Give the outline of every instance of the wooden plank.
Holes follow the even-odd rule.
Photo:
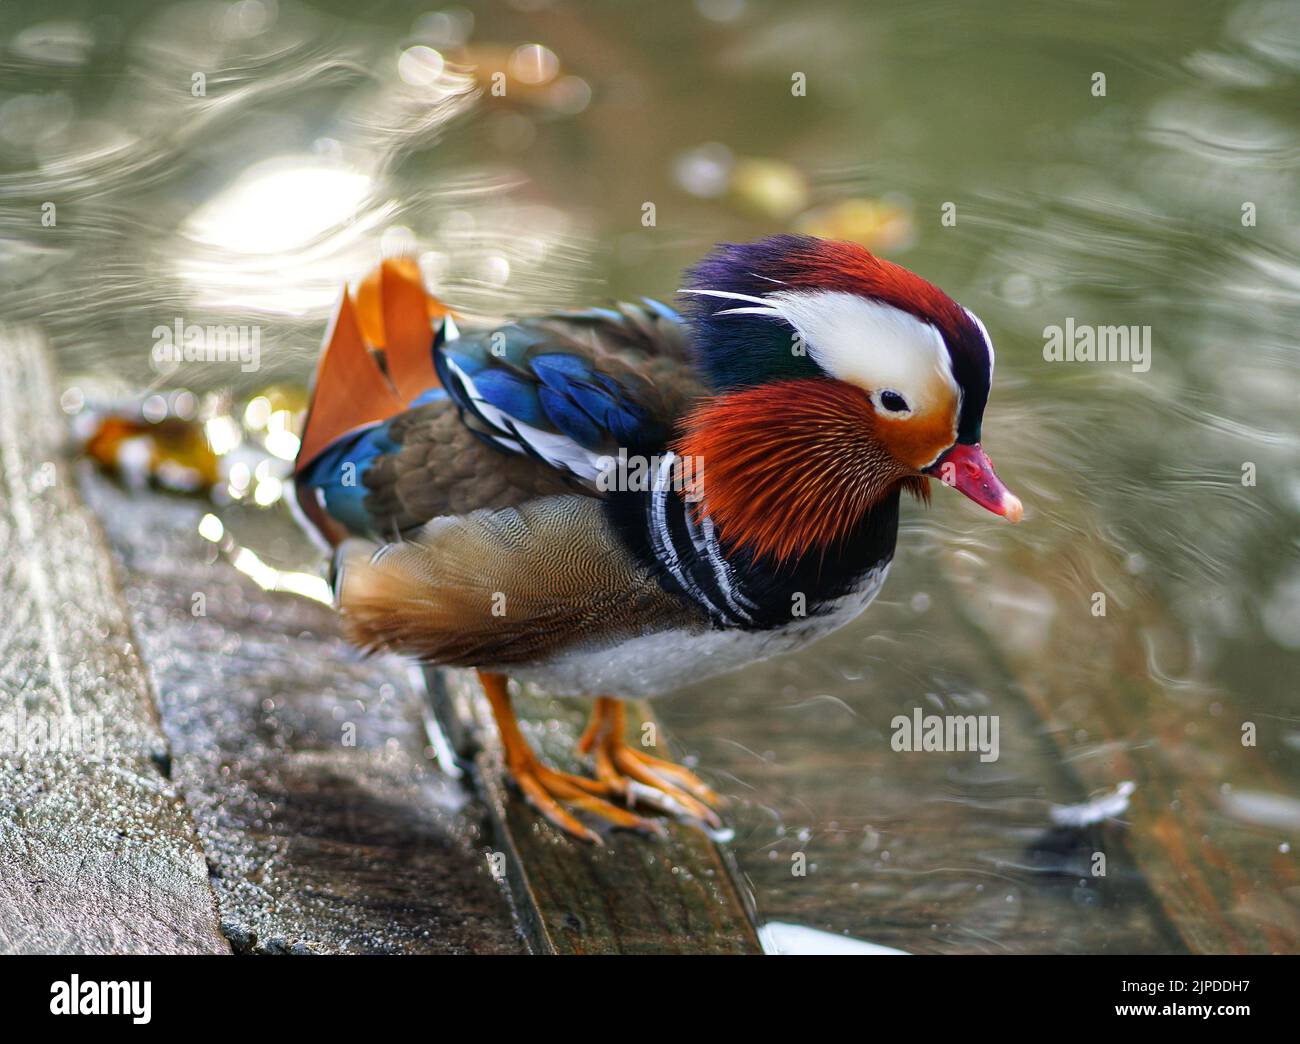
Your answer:
[[[172,752],[172,775],[192,810],[212,871],[223,929],[240,953],[382,953],[415,954],[525,953],[506,895],[483,854],[489,830],[485,809],[435,762],[425,734],[421,685],[406,663],[390,656],[362,659],[342,638],[334,610],[318,601],[264,589],[232,565],[232,548],[221,549],[199,536],[198,521],[211,507],[197,500],[146,492],[129,493],[90,471],[81,480],[87,501],[99,512],[119,561],[140,653],[156,684],[162,721]],[[284,512],[226,511],[229,532],[266,554],[271,547],[302,560],[275,564],[315,570],[319,557]],[[193,613],[195,594],[203,594],[202,615]]]
[[[167,753],[146,677],[132,642],[125,609],[100,532],[77,497],[60,453],[63,431],[49,359],[41,339],[31,331],[0,330],[0,646],[0,792],[0,952],[123,953],[230,953],[221,934],[206,866],[193,825],[166,771]],[[58,730],[58,750],[49,742]]]
[[[951,600],[1016,679],[1063,760],[1093,796],[1113,792],[1126,782],[1134,785],[1122,814],[1123,844],[1101,850],[1134,860],[1161,910],[1190,951],[1200,953],[1282,953],[1300,950],[1300,914],[1286,896],[1295,893],[1300,876],[1279,840],[1286,833],[1238,814],[1236,795],[1287,795],[1290,791],[1261,748],[1242,744],[1242,725],[1253,717],[1234,704],[1231,696],[1187,678],[1164,686],[1153,677],[1152,649],[1183,663],[1190,659],[1165,608],[1114,559],[1097,560],[1094,544],[1086,561],[1080,548],[1066,547],[1049,556],[1027,549],[1010,558],[1007,574],[976,580],[959,566],[950,574],[961,591]],[[1106,616],[1091,615],[1093,590],[1107,593]],[[988,592],[1015,592],[994,603]]]
[[[494,854],[511,886],[525,931],[535,952],[562,954],[660,953],[755,954],[763,952],[725,847],[695,828],[665,819],[666,837],[649,839],[626,831],[609,832],[602,847],[574,841],[545,821],[508,785],[490,713],[471,675],[448,674],[449,702],[473,706],[482,747],[474,756],[475,771],[492,814],[498,848]],[[551,700],[531,690],[519,691],[514,685],[516,708],[528,738],[550,764],[567,771],[583,771],[573,752],[583,726],[586,702]],[[633,703],[627,708],[636,731],[652,718],[645,705]]]

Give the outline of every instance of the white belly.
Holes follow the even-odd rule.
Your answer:
[[[506,674],[535,684],[556,696],[603,696],[645,698],[665,694],[686,685],[806,646],[850,622],[862,613],[881,590],[890,567],[888,562],[865,574],[859,586],[818,615],[795,619],[782,628],[764,631],[718,630],[673,630],[635,637],[612,646],[590,647],[570,650],[543,664],[499,668]]]

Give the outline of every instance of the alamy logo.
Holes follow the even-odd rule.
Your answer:
[[[704,463],[702,458],[689,455],[642,456],[628,453],[625,448],[620,448],[617,456],[603,456],[597,459],[596,488],[602,492],[645,492],[653,490],[670,489],[681,493],[687,502],[696,503],[703,498]]]
[[[212,362],[239,363],[242,372],[254,372],[260,368],[260,327],[234,324],[212,325],[187,324],[178,316],[171,326],[161,325],[154,327],[151,334],[154,340],[151,357],[159,367],[170,368],[183,363]]]
[[[105,731],[103,716],[94,712],[81,715],[47,715],[29,712],[20,703],[14,711],[0,715],[0,755],[31,756],[64,753],[84,754],[103,759],[105,751]]]
[[[1098,326],[1087,324],[1077,324],[1072,317],[1067,317],[1064,326],[1050,325],[1043,329],[1044,344],[1043,359],[1049,362],[1125,362],[1131,364],[1133,372],[1146,373],[1151,367],[1151,326]]]
[[[1000,749],[999,739],[1000,721],[997,715],[950,715],[924,714],[920,707],[914,709],[911,716],[897,715],[891,721],[891,748],[897,752],[951,752],[980,751],[980,761],[986,763],[998,760]]]
[[[56,1015],[131,1015],[133,1024],[148,1024],[151,1019],[151,981],[138,982],[130,981],[100,982],[89,980],[83,982],[78,975],[72,974],[69,981],[55,981],[51,986],[50,1012]]]

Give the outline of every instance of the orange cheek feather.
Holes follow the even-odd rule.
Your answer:
[[[919,495],[925,480],[911,481],[915,471],[895,458],[878,437],[874,412],[866,392],[846,383],[830,379],[812,378],[769,383],[710,399],[689,414],[675,452],[692,458],[696,474],[702,473],[704,504],[725,542],[783,562],[810,550],[825,550],[846,537],[871,507],[900,482],[909,481]]]
[[[904,419],[896,419],[883,415],[876,416],[876,433],[881,443],[894,457],[918,471],[932,463],[942,452],[952,445],[956,438],[955,409],[941,408]]]

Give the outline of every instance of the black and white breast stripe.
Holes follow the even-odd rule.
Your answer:
[[[832,611],[840,599],[883,576],[882,568],[892,559],[897,533],[899,495],[895,491],[878,504],[839,547],[811,552],[792,562],[779,563],[754,559],[746,550],[725,547],[707,513],[696,519],[698,505],[688,502],[672,483],[676,457],[668,452],[661,460],[650,491],[613,493],[608,500],[609,516],[631,552],[655,573],[664,588],[690,600],[706,614],[715,628],[750,630],[777,630]]]
[[[672,479],[676,455],[670,452],[662,458],[646,502],[648,538],[655,556],[681,588],[706,610],[716,625],[742,627],[753,624],[756,605],[740,590],[731,565],[722,555],[711,520],[706,517],[700,523],[694,518],[695,510],[674,488]]]

